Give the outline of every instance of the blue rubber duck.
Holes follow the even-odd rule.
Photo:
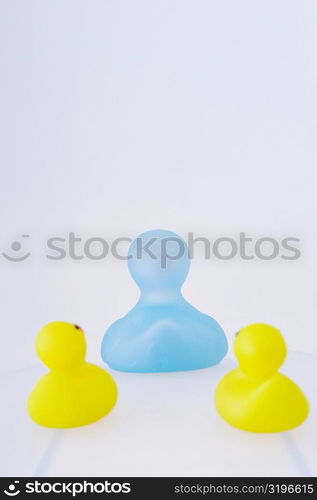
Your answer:
[[[200,312],[186,301],[182,295],[181,288],[189,271],[190,263],[187,246],[184,240],[175,233],[165,230],[152,230],[142,234],[132,242],[128,254],[128,267],[141,292],[139,301],[127,315],[113,323],[104,335],[101,350],[103,360],[113,369],[126,372],[137,372],[142,373],[183,371],[205,368],[219,363],[227,353],[228,346],[225,334],[219,324],[212,318]]]

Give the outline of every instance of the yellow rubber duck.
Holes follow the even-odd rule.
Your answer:
[[[277,371],[285,359],[286,355],[286,344],[279,330],[266,324],[252,324],[241,329],[236,335],[234,346],[234,351],[240,366],[231,371],[223,377],[216,388],[215,395],[215,402],[218,412],[228,423],[242,430],[261,433],[272,432],[279,432],[289,430],[301,424],[307,417],[309,410],[308,401],[299,387],[290,379]]]
[[[39,380],[30,394],[27,403],[27,409],[30,416],[38,425],[54,428],[69,428],[89,424],[103,417],[114,407],[117,399],[117,389],[115,381],[104,369],[85,361],[86,345],[84,333],[79,326],[63,322],[52,322],[41,329],[36,338],[35,346],[36,352],[43,363],[49,367],[51,371]]]

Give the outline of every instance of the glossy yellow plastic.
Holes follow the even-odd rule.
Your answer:
[[[115,404],[117,399],[117,389],[115,381],[104,369],[85,361],[86,343],[82,329],[76,325],[63,322],[52,322],[41,329],[36,338],[35,346],[36,352],[40,359],[52,370],[39,380],[30,394],[27,403],[27,409],[30,416],[36,423],[46,427],[59,428],[69,428],[89,424],[101,418],[109,412]]]
[[[216,388],[215,395],[215,402],[218,412],[228,423],[242,430],[261,433],[286,431],[300,425],[307,417],[309,410],[307,399],[299,387],[290,379],[277,371],[282,364],[286,356],[286,344],[279,330],[266,324],[252,324],[237,332],[234,344],[234,351],[240,366],[231,371],[223,377]]]

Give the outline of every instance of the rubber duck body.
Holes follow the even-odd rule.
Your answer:
[[[39,380],[30,394],[27,403],[28,413],[35,422],[43,426],[55,428],[69,428],[89,424],[101,418],[109,412],[115,404],[117,399],[117,389],[114,379],[103,369],[85,361],[86,344],[84,334],[81,328],[76,325],[63,322],[54,322],[47,325],[38,333],[35,346],[37,354],[42,361],[52,370]]]
[[[290,379],[277,371],[282,364],[286,356],[286,344],[280,332],[276,328],[263,324],[252,324],[242,329],[237,333],[234,344],[234,351],[239,363],[239,367],[231,371],[220,380],[215,392],[215,404],[220,415],[230,424],[242,430],[261,433],[278,432],[289,430],[301,424],[308,415],[309,407],[306,397],[298,386]]]

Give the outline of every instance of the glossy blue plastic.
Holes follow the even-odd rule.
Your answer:
[[[128,255],[128,264],[131,275],[138,285],[141,292],[139,301],[127,315],[113,323],[104,335],[101,350],[103,360],[113,369],[126,372],[165,372],[201,369],[219,363],[226,354],[228,347],[225,335],[219,324],[212,318],[202,313],[188,303],[182,295],[181,288],[189,271],[190,263],[187,245],[181,237],[174,233],[164,230],[153,230],[142,234],[131,244]]]

